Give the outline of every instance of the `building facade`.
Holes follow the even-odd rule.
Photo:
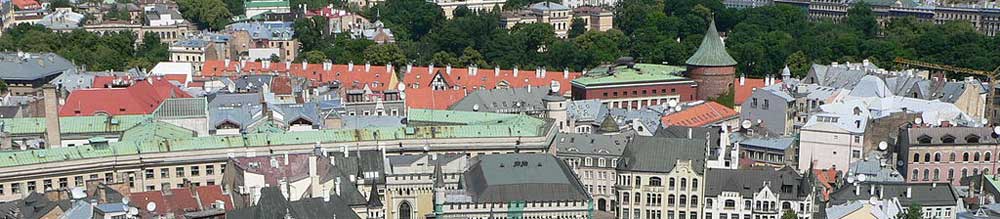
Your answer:
[[[705,186],[705,157],[708,145],[707,141],[699,139],[690,139],[647,137],[639,136],[629,142],[616,168],[618,172],[616,187],[619,202],[616,217],[621,218],[700,218],[704,211],[702,200]]]
[[[684,71],[683,67],[652,64],[639,64],[621,63],[615,65],[600,67],[591,70],[582,77],[572,81],[572,90],[573,100],[581,100],[600,99],[608,108],[639,109],[644,107],[665,104],[672,102],[684,102],[696,100],[698,85],[692,80],[678,75]]]
[[[765,168],[732,170],[728,169],[709,169],[706,178],[707,182],[704,203],[705,219],[714,218],[724,219],[728,218],[759,219],[779,219],[787,211],[795,212],[799,219],[810,219],[814,210],[814,188],[809,175],[803,176],[790,168],[783,168],[778,171],[765,166]]]
[[[915,127],[901,129],[898,145],[902,162],[905,161],[902,167],[907,182],[915,183],[934,182],[958,185],[962,178],[975,175],[997,173],[990,170],[996,167],[996,157],[998,143],[991,128],[987,127]]]
[[[687,76],[698,83],[697,92],[697,100],[704,100],[717,97],[728,92],[733,86],[732,82],[734,81],[737,62],[728,54],[724,43],[716,28],[714,20],[712,20],[700,46],[696,52],[686,61],[687,67]]]
[[[617,193],[615,187],[618,178],[615,169],[622,152],[632,135],[627,133],[614,135],[586,134],[576,134],[560,133],[556,138],[554,144],[557,156],[569,165],[595,201],[597,211],[612,212],[617,211]]]

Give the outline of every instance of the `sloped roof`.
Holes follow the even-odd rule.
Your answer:
[[[699,127],[713,124],[717,122],[736,117],[739,114],[734,110],[712,101],[707,101],[705,103],[663,116],[661,120],[663,126],[678,126]]]
[[[666,173],[672,171],[678,161],[684,162],[690,160],[693,164],[692,168],[697,172],[703,171],[706,149],[706,139],[671,138],[636,136],[632,141],[628,143],[618,164],[616,169],[630,171]]]
[[[32,53],[20,53],[21,57],[18,53],[5,52],[0,54],[0,79],[7,80],[35,80],[49,76],[75,70],[76,67],[68,60],[60,56],[53,53],[46,53],[42,54]]]
[[[577,179],[569,166],[550,154],[492,154],[476,156],[476,161],[464,175],[466,182],[466,189],[477,203],[505,203],[513,201],[527,201],[531,202],[550,201],[577,201],[590,200],[590,197],[582,185]]]
[[[162,78],[149,78],[148,81],[138,81],[127,88],[105,88],[83,89],[72,92],[67,98],[59,113],[60,116],[68,116],[91,115],[98,113],[105,113],[112,115],[149,114],[153,112],[163,101],[169,98],[190,98],[191,96],[187,93],[167,80]]]
[[[207,102],[205,98],[170,98],[172,99],[167,99],[153,112],[153,116],[157,118],[196,118],[207,117],[208,114],[207,109]]]
[[[801,188],[802,182],[805,178],[799,175],[792,168],[785,168],[778,170],[768,167],[762,168],[740,169],[709,169],[705,179],[705,196],[715,197],[720,195],[724,192],[739,192],[744,198],[751,197],[762,189],[767,186],[771,192],[777,194],[783,200],[804,200],[811,190],[811,188]],[[781,187],[789,187],[792,189],[786,190]]]
[[[579,100],[571,101],[567,107],[568,118],[577,122],[578,125],[588,121],[592,125],[599,125],[609,113],[609,109],[598,99],[593,99],[591,100]]]
[[[341,199],[335,195],[330,196],[330,201],[325,201],[324,198],[307,198],[289,202],[283,195],[279,188],[275,187],[266,187],[261,189],[261,197],[258,205],[226,212],[226,218],[285,218],[287,214],[294,218],[307,219],[324,219],[328,218],[349,219],[359,219],[360,217]]]
[[[508,113],[518,113],[522,112],[527,113],[544,111],[547,108],[542,98],[549,95],[550,87],[529,87],[502,89],[479,89],[474,91],[449,107],[450,110]]]
[[[164,216],[171,212],[176,216],[184,215],[188,210],[211,209],[216,201],[220,201],[224,203],[224,210],[233,210],[233,204],[229,195],[224,193],[220,185],[212,185],[208,186],[198,186],[193,189],[189,188],[178,188],[170,189],[169,194],[160,190],[143,192],[134,192],[129,195],[130,205],[139,206],[140,214],[146,217],[153,217]],[[154,211],[150,212],[144,207],[153,202],[156,207]]]
[[[855,196],[855,186],[844,186],[832,193],[830,203],[835,205],[857,200],[869,200],[873,195],[869,193],[871,187],[875,187],[876,194],[873,196],[877,196],[878,191],[882,191],[884,197],[889,198],[893,197],[898,198],[902,206],[909,206],[912,204],[919,204],[924,207],[943,206],[954,206],[957,202],[958,196],[950,183],[910,183],[888,182],[864,182],[858,184],[861,191]],[[911,190],[911,197],[907,199],[906,195],[908,188]]]
[[[709,27],[698,49],[686,62],[687,65],[698,66],[708,66],[712,67],[719,66],[733,66],[738,63],[727,53],[726,48],[717,30],[714,19],[710,21]]]
[[[849,94],[850,96],[861,97],[876,97],[880,98],[889,96],[893,95],[890,90],[882,80],[882,79],[872,75],[867,75],[861,78],[861,79],[854,88]]]
[[[756,89],[763,88],[765,83],[765,79],[745,78],[741,79],[744,81],[741,86],[740,82],[741,78],[736,78],[733,83],[735,92],[734,97],[734,103],[743,103],[747,98],[751,96]],[[781,79],[775,79],[775,84],[781,83]]]
[[[624,150],[629,138],[632,136],[632,133],[626,133],[610,135],[596,134],[566,133],[557,134],[553,143],[560,154],[588,154],[608,156],[620,156]]]
[[[407,107],[425,109],[445,109],[462,99],[466,95],[478,89],[513,88],[519,88],[529,86],[551,86],[559,83],[559,94],[565,94],[571,90],[570,82],[580,76],[579,72],[519,69],[521,70],[501,69],[453,68],[449,74],[446,67],[438,66],[432,67],[428,66],[412,66],[404,75],[403,82],[406,86],[405,90]],[[434,90],[431,84],[434,77],[440,77],[444,79],[447,89],[439,90]]]

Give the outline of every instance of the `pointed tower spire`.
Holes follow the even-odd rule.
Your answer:
[[[710,21],[708,29],[704,36],[703,40],[695,54],[686,61],[686,64],[696,66],[732,66],[738,64],[727,52],[724,44],[718,32],[713,17]]]
[[[374,182],[368,198],[367,207],[370,209],[377,209],[382,207],[383,205],[381,201],[380,200],[378,191],[377,182]]]
[[[441,165],[439,162],[435,161],[436,162],[433,174],[434,180],[434,188],[443,188],[445,185],[444,181],[444,177]]]

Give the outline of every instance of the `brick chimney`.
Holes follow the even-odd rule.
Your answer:
[[[42,87],[43,92],[44,114],[46,125],[46,148],[61,147],[61,137],[58,110],[59,110],[58,99],[55,85],[47,84]]]

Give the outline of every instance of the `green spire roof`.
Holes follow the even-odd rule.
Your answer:
[[[726,49],[717,30],[713,18],[710,22],[709,28],[705,35],[703,40],[695,54],[686,61],[686,64],[697,66],[732,66],[738,64],[726,51]]]

